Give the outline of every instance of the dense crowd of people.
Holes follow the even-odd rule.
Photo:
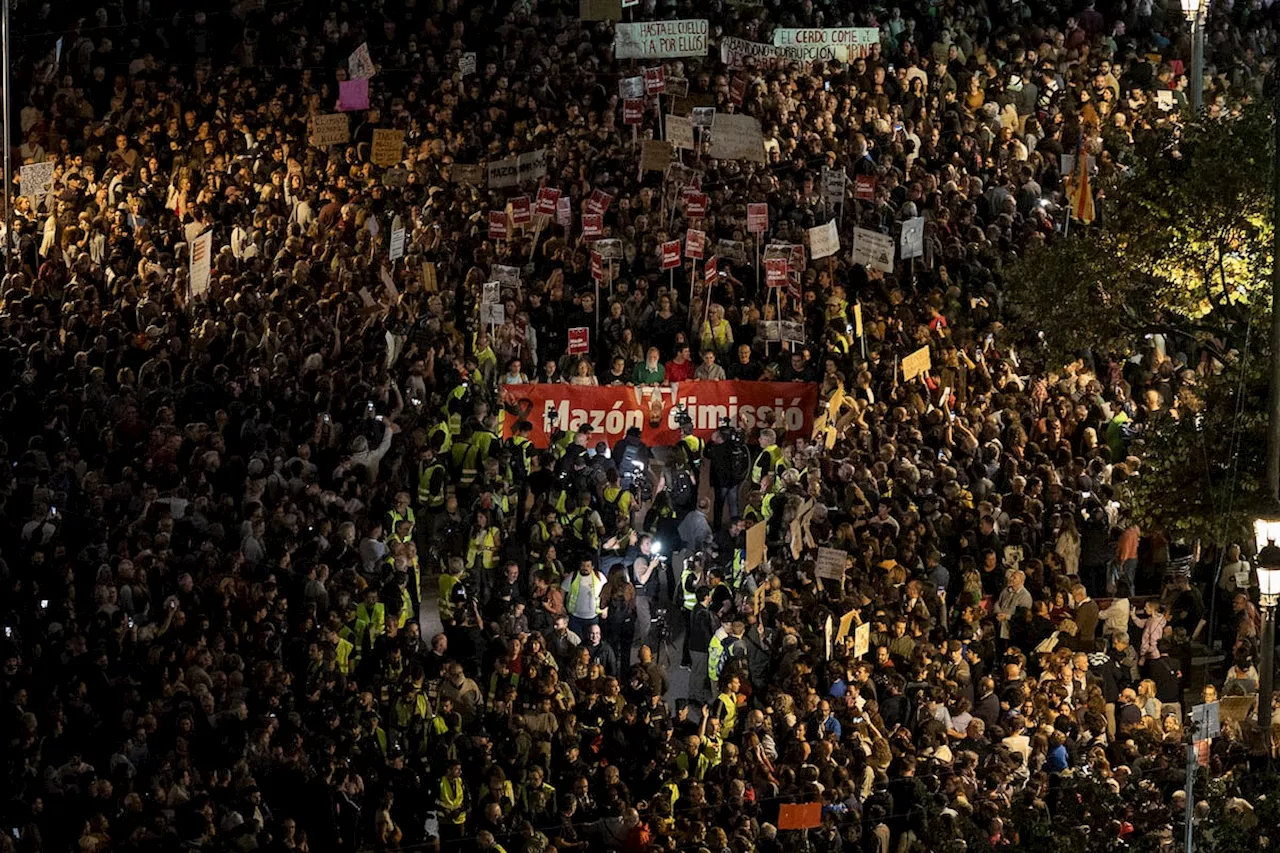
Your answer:
[[[1257,694],[1257,578],[1237,546],[1220,557],[1133,522],[1123,484],[1142,472],[1136,443],[1148,422],[1178,414],[1180,385],[1216,365],[1188,340],[1052,365],[1006,328],[1004,264],[1033,245],[1065,239],[1063,154],[1088,153],[1101,180],[1124,172],[1140,137],[1187,118],[1188,28],[1176,3],[915,3],[640,4],[625,13],[637,20],[705,16],[712,22],[707,58],[614,61],[612,28],[565,2],[240,3],[210,11],[149,0],[101,7],[14,3],[14,162],[56,164],[49,195],[19,186],[0,305],[0,464],[6,813],[0,851],[499,850],[510,851],[948,851],[1021,845],[1036,816],[1102,839],[1181,839],[1188,704]],[[503,389],[530,383],[657,385],[694,378],[818,382],[831,439],[776,424],[683,427],[674,446],[648,446],[640,429],[615,443],[570,424],[536,447]],[[685,234],[688,208],[664,172],[639,170],[639,149],[673,100],[646,111],[636,140],[623,122],[616,81],[658,64],[702,103],[760,118],[769,162],[722,160],[689,150],[679,160],[709,196],[706,235],[747,247],[709,290],[663,270],[661,244]],[[1209,10],[1205,110],[1216,119],[1259,93],[1275,42],[1270,6],[1222,3]],[[539,149],[574,216],[490,240],[487,214],[539,186],[489,189],[470,166]],[[878,27],[880,44],[847,60],[724,67],[721,40],[767,42],[774,27]],[[795,242],[837,212],[844,252],[805,269],[794,292],[771,291],[755,262],[756,239]],[[366,42],[375,67],[368,108],[351,112],[349,144],[311,145],[316,116],[332,113],[349,54]],[[854,264],[847,251],[855,225],[894,237],[914,217],[925,217],[925,256],[886,273]],[[598,288],[577,217],[596,190],[613,196],[602,223],[623,250]],[[1227,719],[1206,760],[1228,781],[1250,767],[1240,719]],[[480,297],[497,264],[521,270],[499,323],[481,322]],[[213,232],[208,290],[191,288],[190,245]],[[374,130],[405,132],[399,164],[371,164]],[[1194,659],[1219,642],[1230,664],[1225,680],[1196,674]],[[823,200],[821,169],[842,167],[851,179],[840,205]],[[927,344],[933,363],[922,377],[902,378],[901,359]],[[767,322],[800,322],[805,343],[768,341]],[[747,232],[746,204],[768,203],[768,235]],[[568,354],[573,327],[592,328],[589,353]],[[1085,818],[1072,811],[1090,784],[1105,792]],[[388,259],[394,218],[406,229],[404,258]],[[817,803],[818,819],[795,826],[794,806]]]

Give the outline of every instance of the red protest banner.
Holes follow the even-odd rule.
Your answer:
[[[589,241],[603,238],[603,216],[599,214],[584,213],[581,218],[582,230],[582,238]]]
[[[705,232],[695,229],[688,229],[686,234],[685,249],[685,257],[693,259],[703,259],[705,251]]]
[[[665,91],[665,80],[664,71],[661,66],[650,68],[646,68],[644,72],[645,90],[647,94],[658,94]]]
[[[745,96],[746,82],[743,77],[736,75],[732,78],[730,85],[730,92],[731,102],[738,107],[742,104]]]
[[[786,259],[770,258],[764,261],[766,285],[771,288],[784,286],[787,281],[787,271],[788,265]]]
[[[681,267],[681,249],[679,240],[663,242],[662,247],[662,269],[665,270]]]
[[[749,203],[747,206],[747,232],[755,234],[764,234],[768,229],[768,207],[767,203]]]
[[[625,125],[642,125],[644,109],[644,99],[628,99],[623,102],[623,120]]]
[[[854,195],[855,199],[867,201],[874,201],[875,196],[876,178],[870,175],[857,175],[854,180]]]
[[[584,209],[589,213],[603,215],[609,207],[613,199],[613,196],[601,190],[595,189],[584,204]]]
[[[535,206],[535,213],[542,215],[552,216],[556,214],[556,208],[560,195],[560,189],[545,187],[539,189],[536,197]]]
[[[718,263],[716,255],[706,261],[704,271],[704,282],[707,287],[712,287],[718,277]]]
[[[819,388],[815,383],[798,383],[731,381],[692,381],[660,386],[572,386],[565,384],[509,385],[502,386],[503,435],[509,437],[516,422],[526,418],[535,427],[530,438],[539,447],[547,447],[556,428],[573,431],[585,423],[593,429],[591,443],[603,440],[611,444],[623,437],[629,427],[640,427],[643,441],[650,446],[671,445],[679,440],[681,433],[676,418],[678,405],[685,404],[696,434],[706,439],[718,428],[723,417],[745,430],[772,424],[780,420],[789,434],[811,435]],[[554,421],[547,416],[553,411],[558,417]]]
[[[590,255],[590,272],[591,278],[595,281],[600,282],[604,280],[603,258],[601,254],[593,251]]]
[[[589,352],[589,347],[590,331],[588,327],[577,327],[568,329],[568,354],[584,354]]]
[[[692,219],[701,219],[706,217],[708,206],[708,196],[703,193],[696,192],[685,195],[686,207],[686,217]]]
[[[508,237],[508,225],[506,211],[494,211],[490,210],[488,216],[488,235],[490,240],[506,240]]]
[[[530,223],[532,219],[531,199],[527,196],[519,196],[511,200],[511,220],[514,225],[525,225]]]

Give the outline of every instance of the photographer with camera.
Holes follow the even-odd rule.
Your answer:
[[[751,457],[741,431],[724,422],[712,435],[705,452],[709,464],[711,483],[715,496],[715,502],[712,522],[715,529],[721,529],[726,505],[730,519],[740,515],[740,501],[739,496],[742,484],[751,472]]]

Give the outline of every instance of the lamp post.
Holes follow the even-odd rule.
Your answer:
[[[1204,26],[1207,3],[1203,0],[1181,0],[1181,5],[1185,18],[1191,24],[1192,38],[1191,77],[1190,79],[1192,116],[1198,116],[1202,107],[1204,44]]]
[[[1276,544],[1280,537],[1280,516],[1255,519],[1255,540],[1258,547],[1257,568],[1263,622],[1261,644],[1261,658],[1259,670],[1258,719],[1270,754],[1270,722],[1274,680],[1275,634],[1275,609],[1280,597],[1280,547]]]

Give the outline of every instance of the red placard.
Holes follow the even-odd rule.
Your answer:
[[[743,102],[745,95],[746,81],[741,76],[735,75],[732,79],[730,85],[730,92],[731,102],[735,105],[740,106]]]
[[[854,197],[859,200],[869,201],[873,201],[875,197],[876,177],[869,175],[857,175],[854,180]]]
[[[489,239],[496,240],[506,240],[508,237],[508,223],[505,211],[489,211],[488,218],[488,233]]]
[[[603,238],[603,218],[601,214],[584,213],[581,218],[582,230],[582,238],[589,241]]]
[[[514,225],[525,225],[530,223],[532,219],[531,199],[527,196],[519,196],[511,200],[511,220]]]
[[[623,116],[624,124],[629,125],[639,125],[643,122],[644,103],[644,99],[628,99],[623,102]]]
[[[819,802],[800,804],[784,804],[779,806],[779,814],[777,826],[778,830],[806,830],[822,826],[821,810],[823,805]]]
[[[665,91],[665,80],[664,69],[660,66],[650,68],[645,68],[644,73],[645,89],[646,93],[651,95],[661,93]]]
[[[568,329],[568,354],[584,354],[589,352],[590,331],[588,327],[577,327]]]
[[[677,420],[678,406],[685,403],[696,434],[709,439],[727,410],[740,429],[749,430],[758,425],[771,425],[780,414],[790,435],[811,435],[819,388],[815,383],[728,381],[695,381],[645,388],[633,386],[575,386],[564,384],[505,385],[501,390],[504,436],[509,437],[517,421],[528,419],[534,428],[530,438],[537,447],[547,447],[556,428],[574,431],[583,424],[593,429],[591,444],[603,440],[611,444],[624,436],[629,427],[640,427],[642,440],[649,446],[671,446],[681,438],[680,426]],[[558,417],[554,421],[546,416],[553,411]]]
[[[590,275],[593,280],[599,282],[604,280],[603,257],[598,253],[593,251],[590,255]]]
[[[718,260],[716,256],[713,256],[706,261],[704,271],[704,282],[707,287],[712,287],[718,277]]]
[[[705,232],[695,229],[688,229],[686,234],[685,249],[685,257],[697,260],[704,258],[705,248]]]
[[[708,197],[705,193],[693,192],[685,196],[686,206],[686,216],[691,219],[698,219],[705,218],[707,214],[708,204]]]
[[[539,189],[536,197],[535,206],[535,213],[542,215],[553,216],[556,214],[556,206],[560,196],[560,189],[545,187]]]
[[[769,288],[785,286],[787,280],[787,275],[788,265],[786,260],[777,258],[773,258],[764,260],[766,284]]]
[[[747,206],[747,232],[755,234],[764,234],[768,229],[768,207],[767,203],[749,203]]]
[[[609,207],[613,199],[613,196],[601,190],[595,189],[584,204],[584,209],[589,213],[603,215]]]
[[[677,268],[681,265],[681,249],[679,240],[663,242],[662,247],[662,270]]]

